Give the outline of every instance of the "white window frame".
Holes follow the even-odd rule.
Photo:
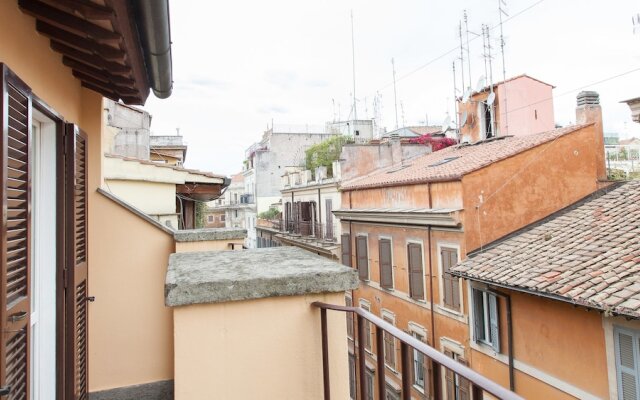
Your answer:
[[[441,252],[442,248],[449,248],[456,249],[457,255],[457,262],[461,261],[461,249],[459,243],[440,241],[436,243],[437,250],[438,278],[439,292],[438,307],[447,313],[450,313],[456,316],[464,316],[464,305],[463,296],[462,279],[458,278],[458,286],[460,302],[460,310],[455,310],[448,307],[444,304],[444,297],[443,264],[441,256]]]
[[[385,334],[390,336],[392,338],[393,348],[393,357],[394,365],[387,364],[387,356],[386,358],[387,353],[384,351],[384,361],[385,367],[396,373],[398,372],[397,366],[398,368],[397,345],[397,339],[392,335],[383,331],[383,340]],[[391,311],[387,309],[381,309],[381,318],[387,322],[385,318],[391,320],[391,324],[396,327],[396,315]],[[380,356],[380,351],[378,348],[378,356]]]
[[[380,274],[378,283],[381,289],[389,291],[394,291],[396,288],[395,282],[394,251],[394,244],[393,237],[389,235],[378,235],[378,265],[379,273],[381,273],[381,266],[379,257],[380,249],[379,251],[380,240],[385,239],[390,241],[391,255],[391,260],[392,286],[389,288],[383,288],[381,285],[382,276]]]
[[[618,333],[623,333],[632,337],[633,355],[635,366],[635,371],[633,371],[635,379],[635,387],[636,391],[635,398],[640,398],[640,330],[613,325],[614,343],[615,366],[616,374],[616,385],[619,399],[623,399],[622,382],[621,374],[624,372],[629,373],[629,371],[623,371],[618,349],[619,347],[619,340]]]
[[[427,376],[427,366],[426,362],[427,356],[421,353],[414,349],[412,349],[413,354],[412,371],[412,384],[413,388],[423,394],[425,393],[425,387],[428,381]],[[408,325],[409,332],[415,339],[417,334],[423,338],[421,341],[426,344],[428,339],[427,330],[422,326],[412,321],[410,321]],[[423,385],[421,386],[418,385],[415,380],[416,374],[416,355],[421,355],[423,358]]]
[[[420,239],[408,239],[405,246],[406,254],[406,258],[408,285],[407,296],[413,301],[423,303],[427,303],[427,293],[426,277],[425,250],[424,241]],[[409,258],[408,254],[409,244],[417,244],[421,246],[422,252],[422,278],[424,298],[423,300],[415,299],[411,296],[411,284],[409,266]],[[431,249],[428,250],[431,251]]]
[[[500,353],[500,338],[501,334],[500,329],[500,317],[499,306],[500,308],[499,296],[489,291],[486,285],[472,284],[470,288],[470,316],[472,336],[475,342],[480,345],[490,347],[496,355]],[[482,309],[483,329],[483,337],[477,337],[476,327],[476,319],[479,317],[476,314],[476,299],[475,292],[481,292],[483,301]],[[491,312],[490,297],[495,298],[496,310],[496,314],[495,316],[497,328],[497,337],[493,338],[491,336]]]
[[[455,355],[453,359],[457,362],[458,358],[464,358],[465,351],[464,346],[460,343],[452,339],[445,337],[440,337],[440,348],[442,353],[444,354],[446,349],[450,351]],[[441,384],[443,394],[443,398],[447,398],[447,393],[446,374],[443,372],[441,375]],[[454,377],[454,381],[455,387],[459,387],[459,376],[456,374]],[[455,393],[454,396],[455,399]]]
[[[368,324],[369,330],[369,338],[370,348],[367,349],[365,343],[360,343],[361,342],[362,342],[361,338],[358,338],[359,341],[359,345],[363,346],[364,350],[371,355],[373,354],[373,340],[372,335],[373,333],[371,328],[372,324],[368,321],[366,319],[362,319]],[[360,299],[359,300],[359,307],[365,310],[365,311],[372,312],[371,309],[371,303],[367,300],[362,298]]]

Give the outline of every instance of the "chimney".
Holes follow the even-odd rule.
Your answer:
[[[390,135],[391,155],[392,161],[392,165],[402,165],[402,151],[400,137],[397,132]]]
[[[597,179],[601,180],[607,180],[607,175],[605,161],[604,141],[603,134],[602,112],[599,100],[599,94],[594,91],[582,91],[577,95],[576,124],[589,124],[593,123],[594,138],[593,143],[595,147]]]

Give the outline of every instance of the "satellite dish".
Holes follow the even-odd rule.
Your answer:
[[[465,103],[469,100],[470,97],[472,92],[471,88],[468,88],[465,92],[463,96],[462,102]]]
[[[493,104],[495,100],[495,92],[491,92],[487,98],[486,103],[489,106]]]
[[[482,75],[479,79],[477,84],[476,87],[476,92],[479,92],[483,90],[481,89],[484,89],[486,80],[484,75]]]
[[[462,115],[460,126],[460,128],[464,127],[466,124],[468,118],[468,114],[467,111],[464,111]]]
[[[441,126],[442,133],[446,133],[450,128],[451,120],[450,116],[447,116],[444,121],[442,127]]]

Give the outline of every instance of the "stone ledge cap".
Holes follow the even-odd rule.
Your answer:
[[[222,251],[175,253],[170,256],[168,269],[165,282],[165,304],[171,307],[195,304],[216,303],[283,296],[291,296],[318,293],[341,292],[357,288],[359,281],[356,270],[296,247],[277,247],[236,251]]]
[[[174,232],[174,238],[176,242],[194,242],[201,241],[224,240],[243,239],[247,237],[247,230],[243,228],[204,228],[200,229],[180,230]]]

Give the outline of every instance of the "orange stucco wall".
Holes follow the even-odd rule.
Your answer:
[[[455,208],[463,206],[462,199],[462,188],[460,182],[452,181],[454,182],[440,182],[418,185],[399,186],[356,190],[342,192],[342,208],[349,208],[349,204],[352,204],[352,208],[386,208],[401,208],[405,207],[426,208]],[[431,197],[432,206],[429,202]]]
[[[481,169],[463,177],[462,181],[465,213],[464,224],[466,235],[466,246],[469,252],[508,234],[519,228],[545,217],[597,190],[597,177],[599,161],[598,152],[603,151],[594,147],[593,138],[595,134],[593,125],[586,127],[528,151],[495,163],[491,167]]]

